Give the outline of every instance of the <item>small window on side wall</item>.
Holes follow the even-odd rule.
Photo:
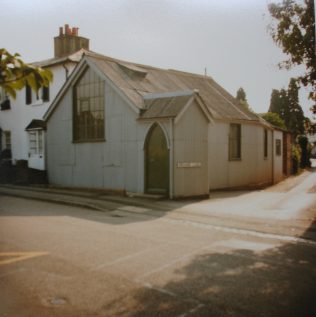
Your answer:
[[[275,145],[276,153],[277,156],[281,156],[282,149],[281,146],[281,141],[280,139],[276,139]]]
[[[266,159],[268,156],[268,132],[266,128],[264,131],[264,158]]]
[[[230,124],[229,139],[229,160],[232,161],[237,160],[241,160],[241,125],[239,124]]]

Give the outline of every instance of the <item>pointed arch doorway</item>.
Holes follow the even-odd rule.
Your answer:
[[[150,129],[147,135],[145,145],[145,192],[147,193],[169,195],[169,151],[167,142],[166,137],[164,132],[159,124],[155,123]]]

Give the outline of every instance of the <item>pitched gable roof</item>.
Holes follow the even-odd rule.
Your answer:
[[[148,94],[153,93],[160,93],[177,91],[198,90],[200,96],[210,112],[213,118],[218,119],[227,119],[244,120],[259,121],[258,116],[245,108],[232,96],[211,78],[205,76],[189,73],[173,70],[167,70],[139,64],[124,62],[103,56],[91,54],[86,55],[102,72],[108,76],[115,85],[119,87],[130,100],[140,109],[146,108],[143,98]]]
[[[108,57],[89,51],[85,50],[83,59],[72,74],[74,74],[84,63],[92,65],[96,70],[108,80],[133,104],[135,109],[140,113],[141,117],[152,117],[156,111],[157,116],[164,116],[166,110],[169,114],[177,110],[171,107],[179,108],[183,107],[184,102],[178,98],[171,100],[165,99],[154,102],[160,104],[160,110],[153,108],[151,104],[146,100],[146,96],[157,93],[160,94],[178,91],[195,91],[213,118],[220,120],[230,120],[253,121],[258,123],[262,123],[258,116],[238,103],[238,101],[210,77],[189,73],[173,70],[162,69],[150,66],[127,62]],[[43,118],[47,120],[54,110],[59,98],[64,92],[70,84],[69,82],[76,76],[71,76],[62,89]],[[146,110],[149,111],[146,115]]]

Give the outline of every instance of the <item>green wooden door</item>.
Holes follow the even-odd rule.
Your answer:
[[[168,195],[169,191],[169,152],[165,135],[161,128],[157,123],[151,129],[148,134],[146,142],[145,156],[146,172],[145,170],[146,178],[146,192],[149,193],[163,194]]]

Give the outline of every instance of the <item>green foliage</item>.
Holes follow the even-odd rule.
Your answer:
[[[280,91],[276,89],[273,89],[271,95],[269,111],[270,112],[278,114],[282,113],[281,112],[281,106],[280,95]]]
[[[247,101],[246,94],[243,88],[241,86],[237,91],[236,98],[242,106],[251,111],[250,107]]]
[[[292,147],[292,172],[293,174],[297,174],[298,173],[301,159],[301,150],[298,144],[293,144]]]
[[[272,112],[268,112],[263,115],[262,116],[263,119],[270,123],[274,126],[284,129],[286,129],[286,126],[284,120],[276,113]]]
[[[40,87],[44,86],[48,86],[49,82],[52,81],[53,77],[52,73],[48,70],[30,65],[24,63],[19,57],[21,55],[17,54],[11,55],[8,51],[4,49],[0,49],[0,87],[4,89],[5,93],[6,93],[14,98],[16,97],[16,91],[22,89],[27,83],[36,93]]]
[[[282,89],[280,91],[275,89],[272,91],[269,112],[277,113],[280,117],[280,118],[284,120],[286,128],[293,134],[294,138],[298,135],[305,134],[306,119],[304,115],[303,111],[299,103],[298,92],[299,88],[295,79],[291,78],[289,85],[288,90]]]
[[[242,101],[247,101],[246,96],[246,94],[243,88],[241,86],[237,91],[236,98],[237,100]]]
[[[316,123],[311,121],[309,118],[305,117],[304,121],[304,125],[306,133],[309,134],[316,134]]]
[[[305,136],[299,136],[298,139],[298,143],[300,147],[301,151],[301,155],[300,166],[302,168],[310,167],[311,165],[310,158],[310,154],[311,150],[309,144],[308,138]]]
[[[304,65],[306,70],[305,74],[296,79],[304,86],[309,86],[311,90],[309,97],[315,101],[316,101],[316,66],[315,43],[315,25],[314,4],[314,0],[304,0],[304,2],[298,3],[294,0],[282,0],[280,4],[271,3],[267,6],[272,17],[272,22],[269,27],[271,35],[276,44],[281,47],[283,52],[289,56],[288,60],[284,61],[279,64],[280,68],[284,68],[289,69],[296,65]],[[315,114],[316,112],[316,103],[312,109]]]
[[[289,130],[293,132],[294,135],[304,134],[305,133],[305,129],[304,125],[305,117],[302,109],[299,103],[298,91],[299,89],[297,85],[296,80],[292,78],[290,81],[288,90],[287,94],[289,107],[287,115],[286,122],[287,125]]]

